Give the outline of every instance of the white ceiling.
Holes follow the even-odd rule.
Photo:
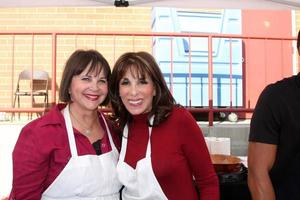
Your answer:
[[[192,8],[229,8],[252,9],[300,9],[300,0],[126,0],[129,2],[129,6],[140,6],[163,7],[169,7]],[[57,7],[68,6],[66,7],[75,6],[114,6],[114,0],[0,0],[0,7]],[[117,0],[120,1],[125,1],[123,0]]]

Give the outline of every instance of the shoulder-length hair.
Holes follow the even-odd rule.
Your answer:
[[[111,70],[109,65],[107,61],[98,51],[94,50],[76,50],[69,58],[66,63],[62,76],[61,81],[59,93],[59,97],[60,101],[68,103],[71,102],[71,97],[69,93],[69,90],[71,83],[73,77],[80,74],[88,67],[89,67],[87,74],[95,71],[97,75],[101,73],[102,69],[107,80],[108,81],[109,81],[111,74]],[[106,98],[100,105],[102,106],[107,105],[109,101],[109,96],[108,94]]]
[[[114,111],[114,116],[119,122],[120,127],[123,128],[127,122],[131,121],[132,117],[123,104],[119,94],[119,85],[121,80],[129,69],[140,77],[145,78],[147,74],[152,80],[155,88],[156,94],[153,98],[152,108],[148,116],[148,125],[149,123],[149,119],[153,114],[155,117],[152,126],[156,126],[166,119],[170,113],[175,103],[174,99],[168,88],[162,73],[160,69],[153,56],[146,52],[129,52],[120,56],[116,62],[113,69],[112,74],[110,81],[110,92],[111,104]]]

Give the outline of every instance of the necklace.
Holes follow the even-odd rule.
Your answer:
[[[86,127],[85,124],[84,124],[79,120],[75,117],[75,116],[71,111],[70,107],[69,106],[69,111],[71,115],[80,126],[85,129],[84,132],[85,135],[91,135],[92,133],[92,131],[93,125],[97,118],[97,116],[93,119],[90,127]]]

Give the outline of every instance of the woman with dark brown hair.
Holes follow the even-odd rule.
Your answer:
[[[122,192],[122,200],[165,200],[163,199],[179,200],[185,199],[194,200],[198,199],[198,194],[201,200],[219,200],[219,189],[218,180],[212,164],[210,158],[202,132],[192,115],[185,109],[177,105],[167,86],[162,74],[154,58],[148,52],[130,52],[122,55],[116,62],[112,73],[110,85],[110,90],[112,106],[121,128],[123,129],[122,146],[117,171],[120,182],[125,186]]]
[[[98,110],[98,105],[106,105],[108,102],[108,83],[111,72],[109,65],[105,58],[98,52],[94,50],[77,50],[69,58],[64,69],[60,86],[59,96],[63,104],[59,104],[51,109],[46,115],[27,124],[22,130],[13,152],[13,187],[10,199],[25,200],[71,200],[80,199],[109,200],[119,200],[119,192],[121,185],[117,179],[116,166],[119,154],[117,149],[119,141],[112,127],[112,123]]]

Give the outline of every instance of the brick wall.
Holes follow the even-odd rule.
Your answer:
[[[104,7],[76,7],[54,8],[0,8],[0,31],[19,32],[25,31],[34,32],[38,31],[47,32],[92,32],[151,32],[151,8],[126,8]],[[42,69],[48,71],[51,77],[52,57],[52,39],[51,35],[39,35],[35,36],[29,35],[0,35],[0,89],[1,93],[0,98],[0,107],[11,107],[13,99],[12,92],[14,92],[19,72],[24,69],[29,69],[33,66],[34,69]],[[109,36],[57,36],[57,86],[59,86],[60,79],[64,64],[71,53],[76,49],[96,49],[104,55],[112,67],[115,60],[121,54],[127,51],[135,51],[140,50],[151,51],[151,38],[122,36],[115,37]],[[30,98],[23,98],[23,107],[29,106]],[[51,100],[51,91],[49,94]]]

